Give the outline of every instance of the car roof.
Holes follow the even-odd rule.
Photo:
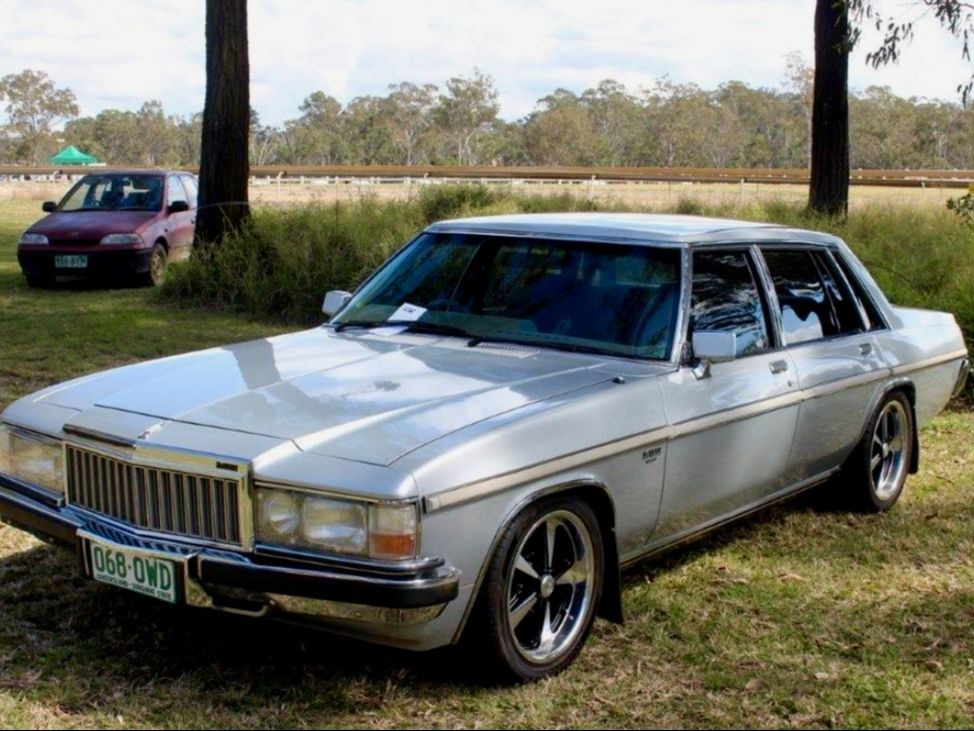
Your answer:
[[[195,174],[187,171],[171,169],[147,168],[101,168],[99,169],[92,169],[86,172],[84,176],[91,175],[149,175],[162,176],[174,174],[179,175],[193,175],[195,178]]]
[[[480,233],[499,235],[520,235],[544,238],[577,239],[613,242],[638,243],[649,245],[692,245],[750,241],[773,243],[811,243],[834,246],[841,242],[838,238],[822,233],[772,224],[729,219],[682,215],[627,213],[542,213],[476,217],[441,221],[428,226],[427,231],[437,233],[451,232]]]

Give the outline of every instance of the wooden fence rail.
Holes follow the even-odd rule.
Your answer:
[[[414,166],[324,166],[270,165],[251,167],[251,176],[258,178],[334,178],[338,181],[367,179],[379,182],[427,179],[469,181],[567,181],[730,183],[809,184],[808,170],[800,169],[729,168],[573,167],[447,166],[418,165]],[[852,185],[910,187],[967,188],[974,183],[974,170],[853,170],[850,179]],[[96,168],[72,166],[0,166],[0,179],[31,179],[58,176],[76,176],[121,167]]]

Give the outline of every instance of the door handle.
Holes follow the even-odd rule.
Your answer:
[[[772,374],[779,374],[787,371],[789,367],[787,361],[783,360],[779,360],[770,363],[769,367]]]
[[[873,347],[870,343],[861,343],[859,346],[859,350],[861,355],[866,356],[870,355],[872,353]]]

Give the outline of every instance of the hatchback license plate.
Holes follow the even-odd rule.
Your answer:
[[[179,602],[177,589],[178,567],[177,563],[135,550],[121,549],[89,540],[90,564],[92,578],[97,581],[132,591],[174,604]]]
[[[55,267],[69,269],[87,269],[88,259],[87,255],[55,255]]]

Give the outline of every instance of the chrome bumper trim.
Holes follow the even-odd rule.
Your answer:
[[[296,620],[316,619],[406,625],[428,622],[441,615],[447,604],[458,596],[460,572],[436,558],[417,563],[417,573],[396,575],[365,572],[362,566],[344,566],[335,558],[329,566],[197,545],[177,538],[141,536],[116,524],[103,522],[71,507],[47,503],[19,491],[17,485],[0,477],[0,521],[76,550],[82,575],[92,576],[88,547],[90,541],[171,561],[179,568],[181,595],[186,605],[252,616],[295,615]]]
[[[964,358],[961,364],[957,379],[952,394],[952,398],[956,398],[962,394],[967,384],[968,379],[971,372],[971,364],[969,358]]]

